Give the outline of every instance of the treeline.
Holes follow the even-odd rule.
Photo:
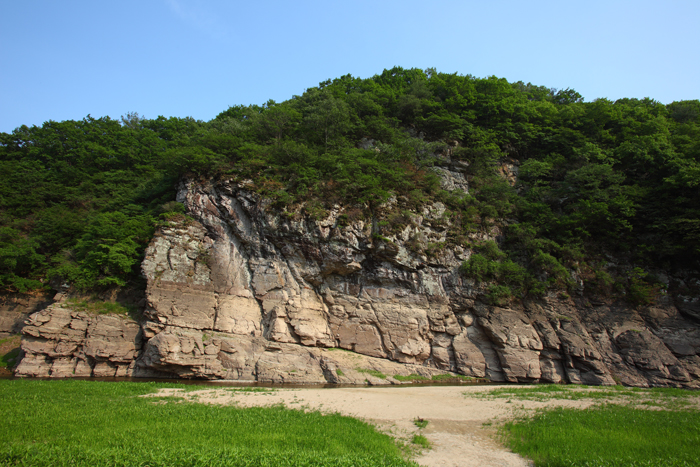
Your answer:
[[[231,107],[209,122],[178,118],[143,119],[132,113],[118,121],[107,118],[45,123],[42,127],[20,127],[10,134],[0,133],[0,289],[21,292],[47,285],[52,278],[60,278],[84,290],[123,285],[136,279],[142,254],[160,216],[179,207],[173,202],[176,181],[183,175],[222,176],[251,180],[256,190],[273,199],[280,209],[303,201],[307,215],[320,217],[328,203],[354,204],[366,216],[392,195],[407,209],[438,199],[448,207],[449,242],[474,248],[478,253],[461,269],[478,280],[494,281],[493,298],[543,293],[547,288],[573,288],[579,279],[607,294],[618,290],[646,301],[656,282],[647,270],[696,267],[700,256],[700,102],[694,100],[665,105],[650,99],[598,100],[586,103],[574,89],[558,90],[491,77],[485,79],[426,70],[394,68],[366,80],[347,76],[324,82],[284,102]],[[468,165],[470,193],[462,196],[444,192],[431,168],[447,155]],[[506,233],[500,244],[469,244],[469,235],[486,223],[501,223]],[[497,171],[505,159],[519,165],[518,183],[512,187]],[[625,255],[626,270],[612,270],[610,253]],[[435,253],[433,244],[424,253]]]

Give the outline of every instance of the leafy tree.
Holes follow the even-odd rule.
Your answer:
[[[144,118],[130,111],[118,121],[107,117],[46,123],[0,135],[0,290],[25,291],[42,286],[56,273],[86,290],[125,284],[135,279],[144,249],[163,205],[174,200],[176,183],[183,176],[209,177],[222,176],[253,181],[252,189],[272,199],[278,209],[304,202],[313,217],[335,203],[353,204],[371,217],[380,204],[393,197],[412,209],[440,199],[449,209],[450,230],[447,241],[466,246],[470,235],[486,224],[499,226],[504,233],[498,243],[478,245],[462,271],[476,280],[491,283],[489,296],[499,304],[508,297],[543,293],[546,289],[571,287],[571,271],[590,276],[597,289],[612,294],[611,280],[645,293],[650,290],[640,274],[605,270],[601,265],[608,253],[625,254],[630,264],[670,268],[696,267],[700,256],[700,101],[690,100],[664,105],[652,99],[598,99],[588,103],[573,89],[562,90],[494,77],[479,78],[396,66],[366,80],[348,75],[325,81],[284,102],[231,106],[207,123],[190,118]],[[443,192],[431,167],[448,163],[462,165],[469,183],[469,196]],[[519,171],[515,187],[503,177],[506,163]]]

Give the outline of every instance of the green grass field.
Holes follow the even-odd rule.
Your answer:
[[[282,407],[262,408],[242,408],[189,403],[177,398],[143,398],[138,396],[154,392],[161,387],[178,387],[161,383],[74,381],[0,380],[0,411],[3,421],[0,425],[0,465],[53,466],[250,466],[416,466],[405,458],[403,452],[390,436],[380,433],[371,425],[349,417],[286,409]]]
[[[0,409],[3,422],[0,426],[0,465],[51,466],[352,466],[416,466],[405,458],[408,451],[367,423],[348,417],[287,409],[280,406],[268,408],[243,408],[186,402],[182,397],[139,397],[163,387],[194,388],[175,384],[60,380],[0,380]],[[531,413],[503,425],[500,432],[505,443],[515,451],[533,460],[537,467],[687,467],[700,465],[700,413],[696,407],[699,393],[673,389],[592,388],[564,386],[534,386],[526,388],[498,388],[483,397],[517,400],[590,399],[597,404],[587,409],[556,408]],[[428,446],[428,440],[418,434],[412,444]],[[230,388],[231,391],[271,391],[257,388]]]
[[[700,413],[696,405],[699,392],[676,389],[587,388],[564,386],[535,386],[530,388],[506,388],[493,391],[486,397],[507,398],[512,401],[520,399],[544,401],[555,398],[571,400],[591,399],[598,402],[588,409],[557,408],[539,411],[505,424],[501,430],[505,442],[512,450],[533,460],[538,467],[687,467],[700,465]]]

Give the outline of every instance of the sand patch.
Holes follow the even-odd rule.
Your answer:
[[[416,456],[415,460],[419,465],[453,467],[484,466],[524,467],[532,464],[518,455],[511,452],[498,442],[495,436],[497,424],[524,412],[546,407],[568,407],[585,408],[596,402],[591,400],[557,400],[537,401],[497,399],[487,399],[478,396],[493,389],[489,386],[414,386],[394,387],[315,388],[303,389],[280,389],[270,392],[245,392],[222,388],[187,391],[180,389],[161,389],[155,396],[175,396],[202,403],[248,407],[281,404],[289,408],[333,412],[360,418],[374,424],[384,431],[408,443],[414,434],[423,434],[432,444],[432,449],[426,450]],[[428,420],[428,424],[422,431],[412,422],[419,417]]]

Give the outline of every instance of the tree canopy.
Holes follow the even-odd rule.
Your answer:
[[[85,290],[124,285],[138,277],[138,265],[160,214],[174,209],[175,184],[182,175],[252,179],[256,191],[273,199],[278,207],[311,200],[310,206],[341,202],[371,209],[395,195],[413,206],[440,199],[452,213],[455,226],[449,240],[478,250],[462,271],[480,279],[490,278],[517,294],[539,293],[549,287],[570,288],[575,274],[604,289],[613,283],[605,266],[609,252],[625,252],[628,263],[646,269],[697,267],[700,250],[700,101],[692,100],[664,105],[651,99],[596,100],[588,103],[573,89],[559,90],[492,77],[482,78],[424,70],[395,67],[365,80],[347,75],[323,82],[284,102],[230,107],[208,122],[184,118],[143,118],[129,113],[120,121],[89,116],[79,121],[50,122],[0,135],[0,290],[23,292],[45,286],[55,276]],[[470,193],[460,197],[441,190],[438,177],[429,169],[446,153],[469,166]],[[469,245],[468,234],[485,222],[503,222],[505,237],[496,247],[504,256],[480,252],[484,245]],[[505,160],[518,166],[518,181],[513,187],[498,172]],[[626,278],[629,287],[639,275]]]

